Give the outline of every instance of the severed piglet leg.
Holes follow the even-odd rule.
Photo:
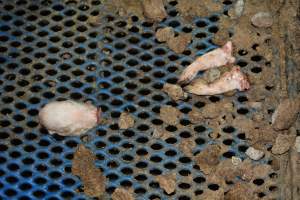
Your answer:
[[[224,46],[211,51],[203,55],[198,58],[185,69],[182,73],[179,78],[178,83],[182,85],[186,84],[192,80],[197,74],[200,71],[206,70],[211,68],[218,67],[228,64],[234,63],[235,59],[232,55],[232,42],[228,41]]]
[[[242,91],[246,90],[250,88],[250,84],[246,75],[241,72],[239,67],[233,67],[231,71],[227,72],[226,72],[217,80],[209,84],[205,83],[203,83],[203,80],[199,78],[195,80],[188,85],[184,88],[187,92],[192,93],[198,95],[213,95],[220,94],[237,89],[240,91]]]
[[[80,103],[68,100],[66,101],[55,101],[47,104],[40,110],[39,115],[39,120],[42,125],[47,128],[50,134],[56,133],[63,136],[77,136],[83,134],[87,131],[95,126],[99,123],[99,119],[101,114],[101,110],[99,108],[95,107],[89,103]]]

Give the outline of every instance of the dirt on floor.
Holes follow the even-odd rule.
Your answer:
[[[164,27],[166,28],[162,28],[158,29],[155,35],[157,40],[160,42],[166,42],[166,43],[170,49],[174,51],[175,53],[179,54],[185,51],[187,47],[192,40],[192,35],[187,33],[179,33],[176,37],[173,28],[169,27]]]
[[[87,196],[100,198],[104,195],[105,191],[106,178],[102,174],[101,170],[99,169],[95,166],[96,156],[88,149],[84,146],[85,145],[80,144],[75,153],[74,156],[72,163],[72,174],[79,177],[81,180],[83,184],[83,188],[84,192]]]
[[[133,127],[135,122],[134,118],[132,117],[130,113],[126,112],[122,112],[119,119],[118,125],[120,129],[127,129]]]
[[[113,200],[133,200],[135,199],[133,195],[133,189],[129,188],[116,188],[111,197],[112,199]]]
[[[166,123],[167,124],[175,126],[180,123],[179,122],[179,121],[182,114],[181,113],[177,108],[170,106],[162,106],[160,110],[160,119]]]
[[[169,173],[171,174],[160,175],[156,177],[156,181],[158,182],[160,187],[168,194],[170,194],[174,192],[175,192],[176,184],[176,174],[174,173]]]

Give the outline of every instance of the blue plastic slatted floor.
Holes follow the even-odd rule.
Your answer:
[[[212,130],[204,124],[190,125],[187,114],[193,106],[200,108],[205,106],[205,102],[190,99],[185,102],[176,103],[160,90],[165,82],[176,83],[179,72],[196,57],[216,47],[211,42],[212,35],[218,31],[217,23],[219,15],[213,15],[207,18],[196,18],[189,26],[177,14],[175,9],[176,1],[171,1],[167,6],[169,17],[158,25],[140,20],[133,16],[129,25],[127,20],[112,14],[102,15],[100,1],[92,1],[87,5],[84,0],[77,3],[70,1],[39,1],[20,0],[16,1],[0,1],[0,90],[1,94],[0,171],[0,198],[5,199],[45,199],[49,200],[62,199],[89,199],[83,194],[80,179],[71,174],[72,158],[78,144],[83,143],[95,153],[98,159],[96,163],[107,178],[107,187],[108,197],[118,186],[133,187],[136,199],[177,199],[182,200],[193,199],[208,189],[215,190],[216,186],[212,183],[208,183],[193,161],[178,150],[178,144],[184,138],[188,138],[195,133],[196,148],[195,154],[212,142],[207,135]],[[101,107],[104,117],[113,119],[111,124],[99,126],[88,132],[88,140],[77,137],[62,137],[49,135],[44,129],[39,126],[37,117],[39,109],[48,102],[59,99],[71,99],[81,101],[91,100],[94,105]],[[160,44],[155,39],[155,29],[170,25],[178,32],[192,33],[193,41],[183,54],[177,54],[167,48],[166,44]],[[175,127],[163,124],[158,115],[161,105],[174,105],[185,115],[180,122],[184,128],[179,130]],[[224,159],[234,155],[245,158],[244,152],[247,147],[242,136],[232,127],[225,127],[224,131],[232,136],[227,142],[231,150],[224,155]],[[176,193],[168,195],[162,191],[155,179],[155,175],[177,172],[177,183]],[[130,111],[136,118],[135,128],[127,130],[119,130],[117,124],[120,113],[125,110]],[[163,125],[173,136],[165,140],[152,138],[153,127]],[[243,98],[243,94],[239,93],[234,101],[243,115],[250,112],[238,98]],[[88,18],[92,16],[99,16],[102,25],[96,27],[89,25]],[[219,100],[222,96],[206,98],[211,103]],[[193,181],[187,182],[187,176],[192,176]]]

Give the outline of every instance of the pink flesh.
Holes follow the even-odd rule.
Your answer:
[[[96,116],[97,120],[97,124],[100,123],[101,113],[101,109],[99,108],[97,108]]]
[[[181,75],[178,82],[180,84],[186,84],[192,80],[197,74],[200,71],[206,70],[212,68],[219,67],[224,65],[233,63],[235,62],[235,58],[231,56],[232,52],[232,45],[231,41],[229,41],[222,47],[209,52],[198,58],[185,69]]]
[[[250,84],[249,83],[246,75],[241,72],[239,67],[235,67],[229,72],[227,72],[222,75],[219,79],[210,84],[204,84],[196,80],[185,88],[188,92],[193,93],[199,95],[213,95],[220,94],[237,89],[241,91],[242,91],[246,90],[250,88]]]

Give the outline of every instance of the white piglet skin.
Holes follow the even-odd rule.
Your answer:
[[[99,121],[101,110],[88,103],[80,103],[68,100],[66,101],[55,101],[47,104],[40,110],[39,115],[39,120],[41,124],[48,130],[50,134],[56,133],[63,136],[78,136],[84,134],[88,130],[96,126]]]

